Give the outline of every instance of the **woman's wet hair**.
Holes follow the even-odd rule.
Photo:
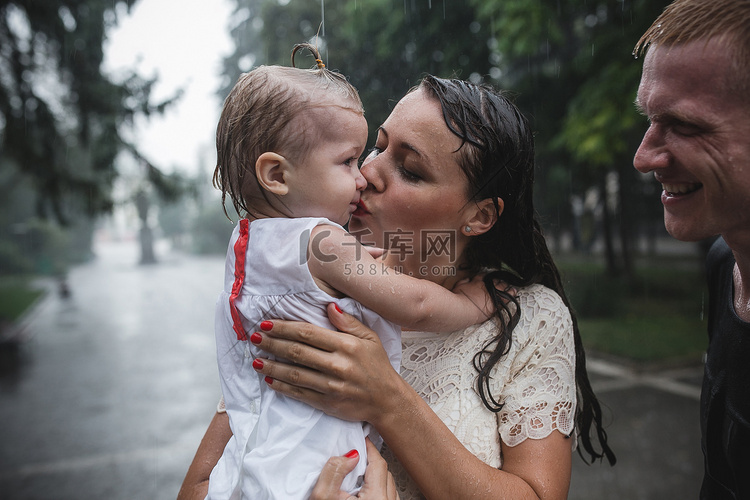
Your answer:
[[[305,129],[303,120],[311,110],[320,107],[340,107],[364,114],[364,109],[357,90],[351,85],[344,75],[326,68],[316,47],[310,44],[300,44],[294,47],[292,54],[292,67],[278,66],[260,66],[241,76],[225,100],[216,135],[217,163],[213,177],[213,185],[222,191],[222,205],[228,195],[238,216],[252,215],[251,198],[263,196],[268,202],[267,194],[255,177],[255,167],[258,157],[265,152],[274,152],[292,158],[302,158],[314,144],[314,139],[319,131]],[[294,68],[295,54],[308,50],[316,60],[316,66],[310,69]]]
[[[549,251],[533,206],[533,188],[535,167],[533,134],[525,117],[504,93],[488,85],[470,83],[465,81],[426,76],[418,87],[440,103],[445,123],[463,142],[459,149],[459,164],[468,179],[470,203],[491,199],[499,216],[493,227],[485,233],[471,238],[464,253],[464,269],[472,276],[490,269],[484,279],[486,287],[495,304],[499,319],[505,317],[498,335],[474,356],[474,365],[478,372],[477,388],[486,407],[497,413],[504,405],[490,393],[490,378],[493,367],[508,353],[512,339],[512,333],[520,318],[520,307],[514,295],[505,290],[495,289],[495,279],[514,287],[524,287],[538,283],[556,291],[570,311],[575,337],[577,404],[575,420],[581,444],[592,460],[606,457],[612,465],[616,458],[607,443],[607,434],[603,428],[601,407],[592,389],[587,375],[585,357],[576,318],[564,290],[559,272]],[[594,431],[602,451],[596,450],[591,436]],[[499,213],[498,198],[503,199],[504,209]],[[586,459],[579,446],[579,454]]]

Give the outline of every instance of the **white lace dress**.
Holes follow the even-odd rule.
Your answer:
[[[517,298],[521,309],[520,322],[513,331],[510,352],[494,367],[490,387],[494,398],[505,405],[499,413],[492,413],[484,406],[476,387],[477,373],[472,364],[473,357],[496,335],[495,323],[490,321],[448,334],[442,334],[402,331],[402,376],[422,397],[468,450],[484,462],[498,468],[502,466],[500,439],[507,446],[514,446],[529,438],[541,440],[556,429],[567,436],[573,433],[576,401],[574,336],[569,312],[558,295],[546,287],[534,285],[519,291]],[[401,500],[423,498],[417,487],[386,445],[383,452],[398,487]],[[576,435],[571,440],[572,449],[576,447]]]

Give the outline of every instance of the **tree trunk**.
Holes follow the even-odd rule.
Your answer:
[[[602,216],[602,227],[604,236],[606,264],[606,271],[609,276],[615,277],[619,275],[620,271],[617,261],[614,247],[612,221],[612,216],[609,207],[609,196],[606,183],[606,174],[601,177],[600,187],[603,205]]]
[[[156,259],[153,244],[153,234],[148,224],[148,215],[150,203],[146,192],[142,189],[136,193],[135,201],[138,213],[141,224],[141,228],[139,234],[140,238],[141,254],[140,264],[152,264],[156,263]]]

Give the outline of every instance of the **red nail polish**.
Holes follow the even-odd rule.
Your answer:
[[[334,306],[337,311],[341,314],[343,314],[342,311],[338,305],[334,303]],[[354,451],[356,451],[355,449]]]
[[[270,321],[267,320],[260,323],[260,329],[264,331],[270,331],[273,327],[273,323]]]
[[[261,333],[255,332],[250,336],[250,340],[252,343],[257,345],[257,344],[261,343],[262,339]]]
[[[355,448],[344,455],[344,457],[349,458],[355,458],[359,456],[359,454],[357,450]]]
[[[273,379],[267,376],[264,379],[264,380],[268,385],[272,385],[273,381]]]
[[[254,359],[252,363],[253,368],[257,370],[261,370],[263,368],[264,364],[262,360],[260,359]]]

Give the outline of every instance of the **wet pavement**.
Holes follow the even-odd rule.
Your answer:
[[[136,244],[98,244],[96,261],[73,269],[68,278],[73,295],[65,300],[51,290],[24,324],[24,340],[16,352],[3,351],[0,360],[0,498],[7,500],[174,499],[196,448],[213,413],[220,392],[215,361],[213,335],[213,305],[223,277],[223,259],[160,252],[160,264],[139,267]],[[638,373],[618,364],[590,359],[591,378],[605,408],[609,436],[619,460],[615,468],[602,464],[587,465],[576,456],[570,499],[696,499],[702,475],[702,459],[699,446],[698,407],[701,367]]]

